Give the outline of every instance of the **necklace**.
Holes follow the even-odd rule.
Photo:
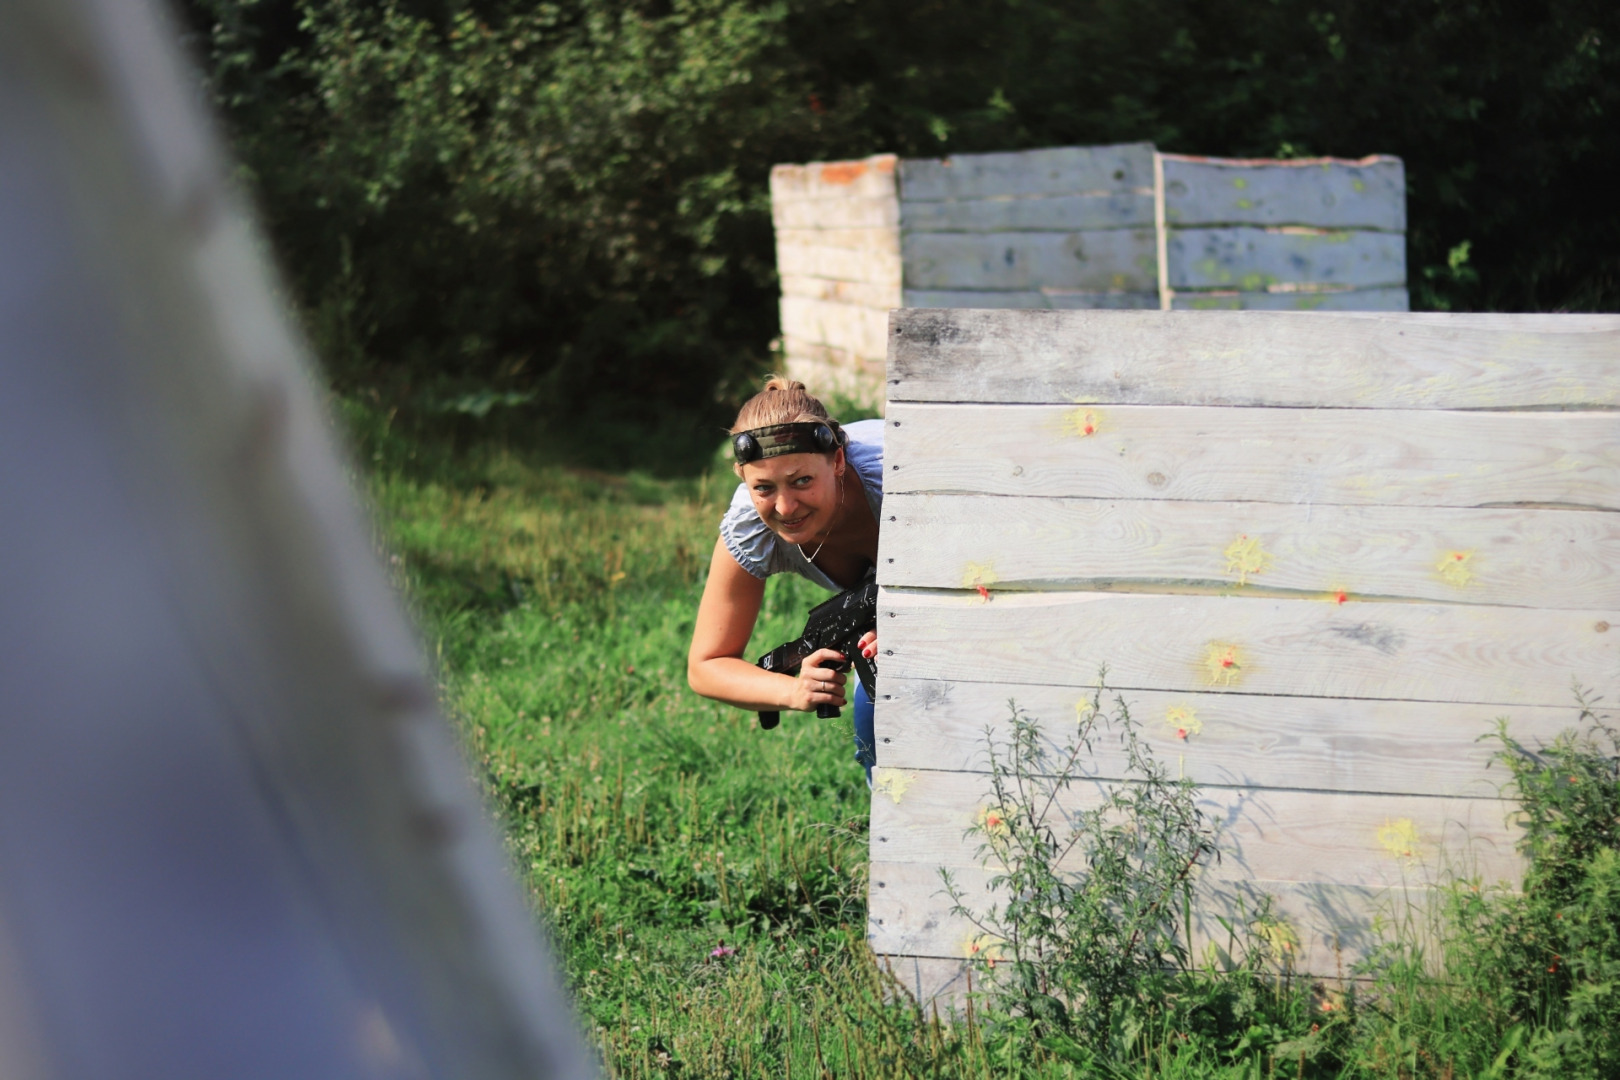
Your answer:
[[[803,550],[802,545],[794,544],[807,563],[814,564],[814,560],[824,547],[832,532],[833,526],[829,525],[826,535],[813,553],[806,555]],[[838,483],[838,510],[841,511],[842,501],[843,484],[840,476]]]

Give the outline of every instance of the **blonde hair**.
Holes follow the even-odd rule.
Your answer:
[[[820,421],[832,423],[832,419],[823,404],[807,391],[803,383],[777,375],[771,375],[762,390],[747,401],[740,410],[730,433],[734,435],[740,432],[777,424]]]

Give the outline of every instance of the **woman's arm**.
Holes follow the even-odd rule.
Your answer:
[[[689,686],[700,695],[753,711],[811,710],[822,704],[844,706],[845,674],[821,666],[828,661],[845,659],[834,650],[819,650],[806,659],[798,678],[763,670],[741,656],[753,631],[762,602],[765,583],[743,569],[722,542],[717,540],[708,577],[697,614],[688,659]]]

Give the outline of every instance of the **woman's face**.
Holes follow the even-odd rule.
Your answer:
[[[742,467],[743,478],[760,518],[784,540],[798,544],[809,543],[826,532],[834,522],[838,504],[838,474],[842,471],[844,458],[841,449],[830,455],[811,453],[793,453],[749,463]]]

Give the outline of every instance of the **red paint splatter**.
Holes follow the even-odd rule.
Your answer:
[[[1335,601],[1336,603],[1341,605],[1347,602],[1348,598],[1346,592],[1340,591],[1336,594]]]
[[[1220,663],[1223,668],[1230,668],[1234,666],[1235,662],[1234,658],[1230,656],[1226,656],[1221,659]]]
[[[1188,737],[1188,732],[1186,728],[1177,728],[1176,737],[1181,740],[1186,740]]]
[[[1465,555],[1462,553],[1453,553],[1453,559],[1457,561],[1462,561],[1465,559]]]
[[[990,599],[990,593],[987,587],[982,584],[977,584],[975,588],[982,601],[988,602]]]

